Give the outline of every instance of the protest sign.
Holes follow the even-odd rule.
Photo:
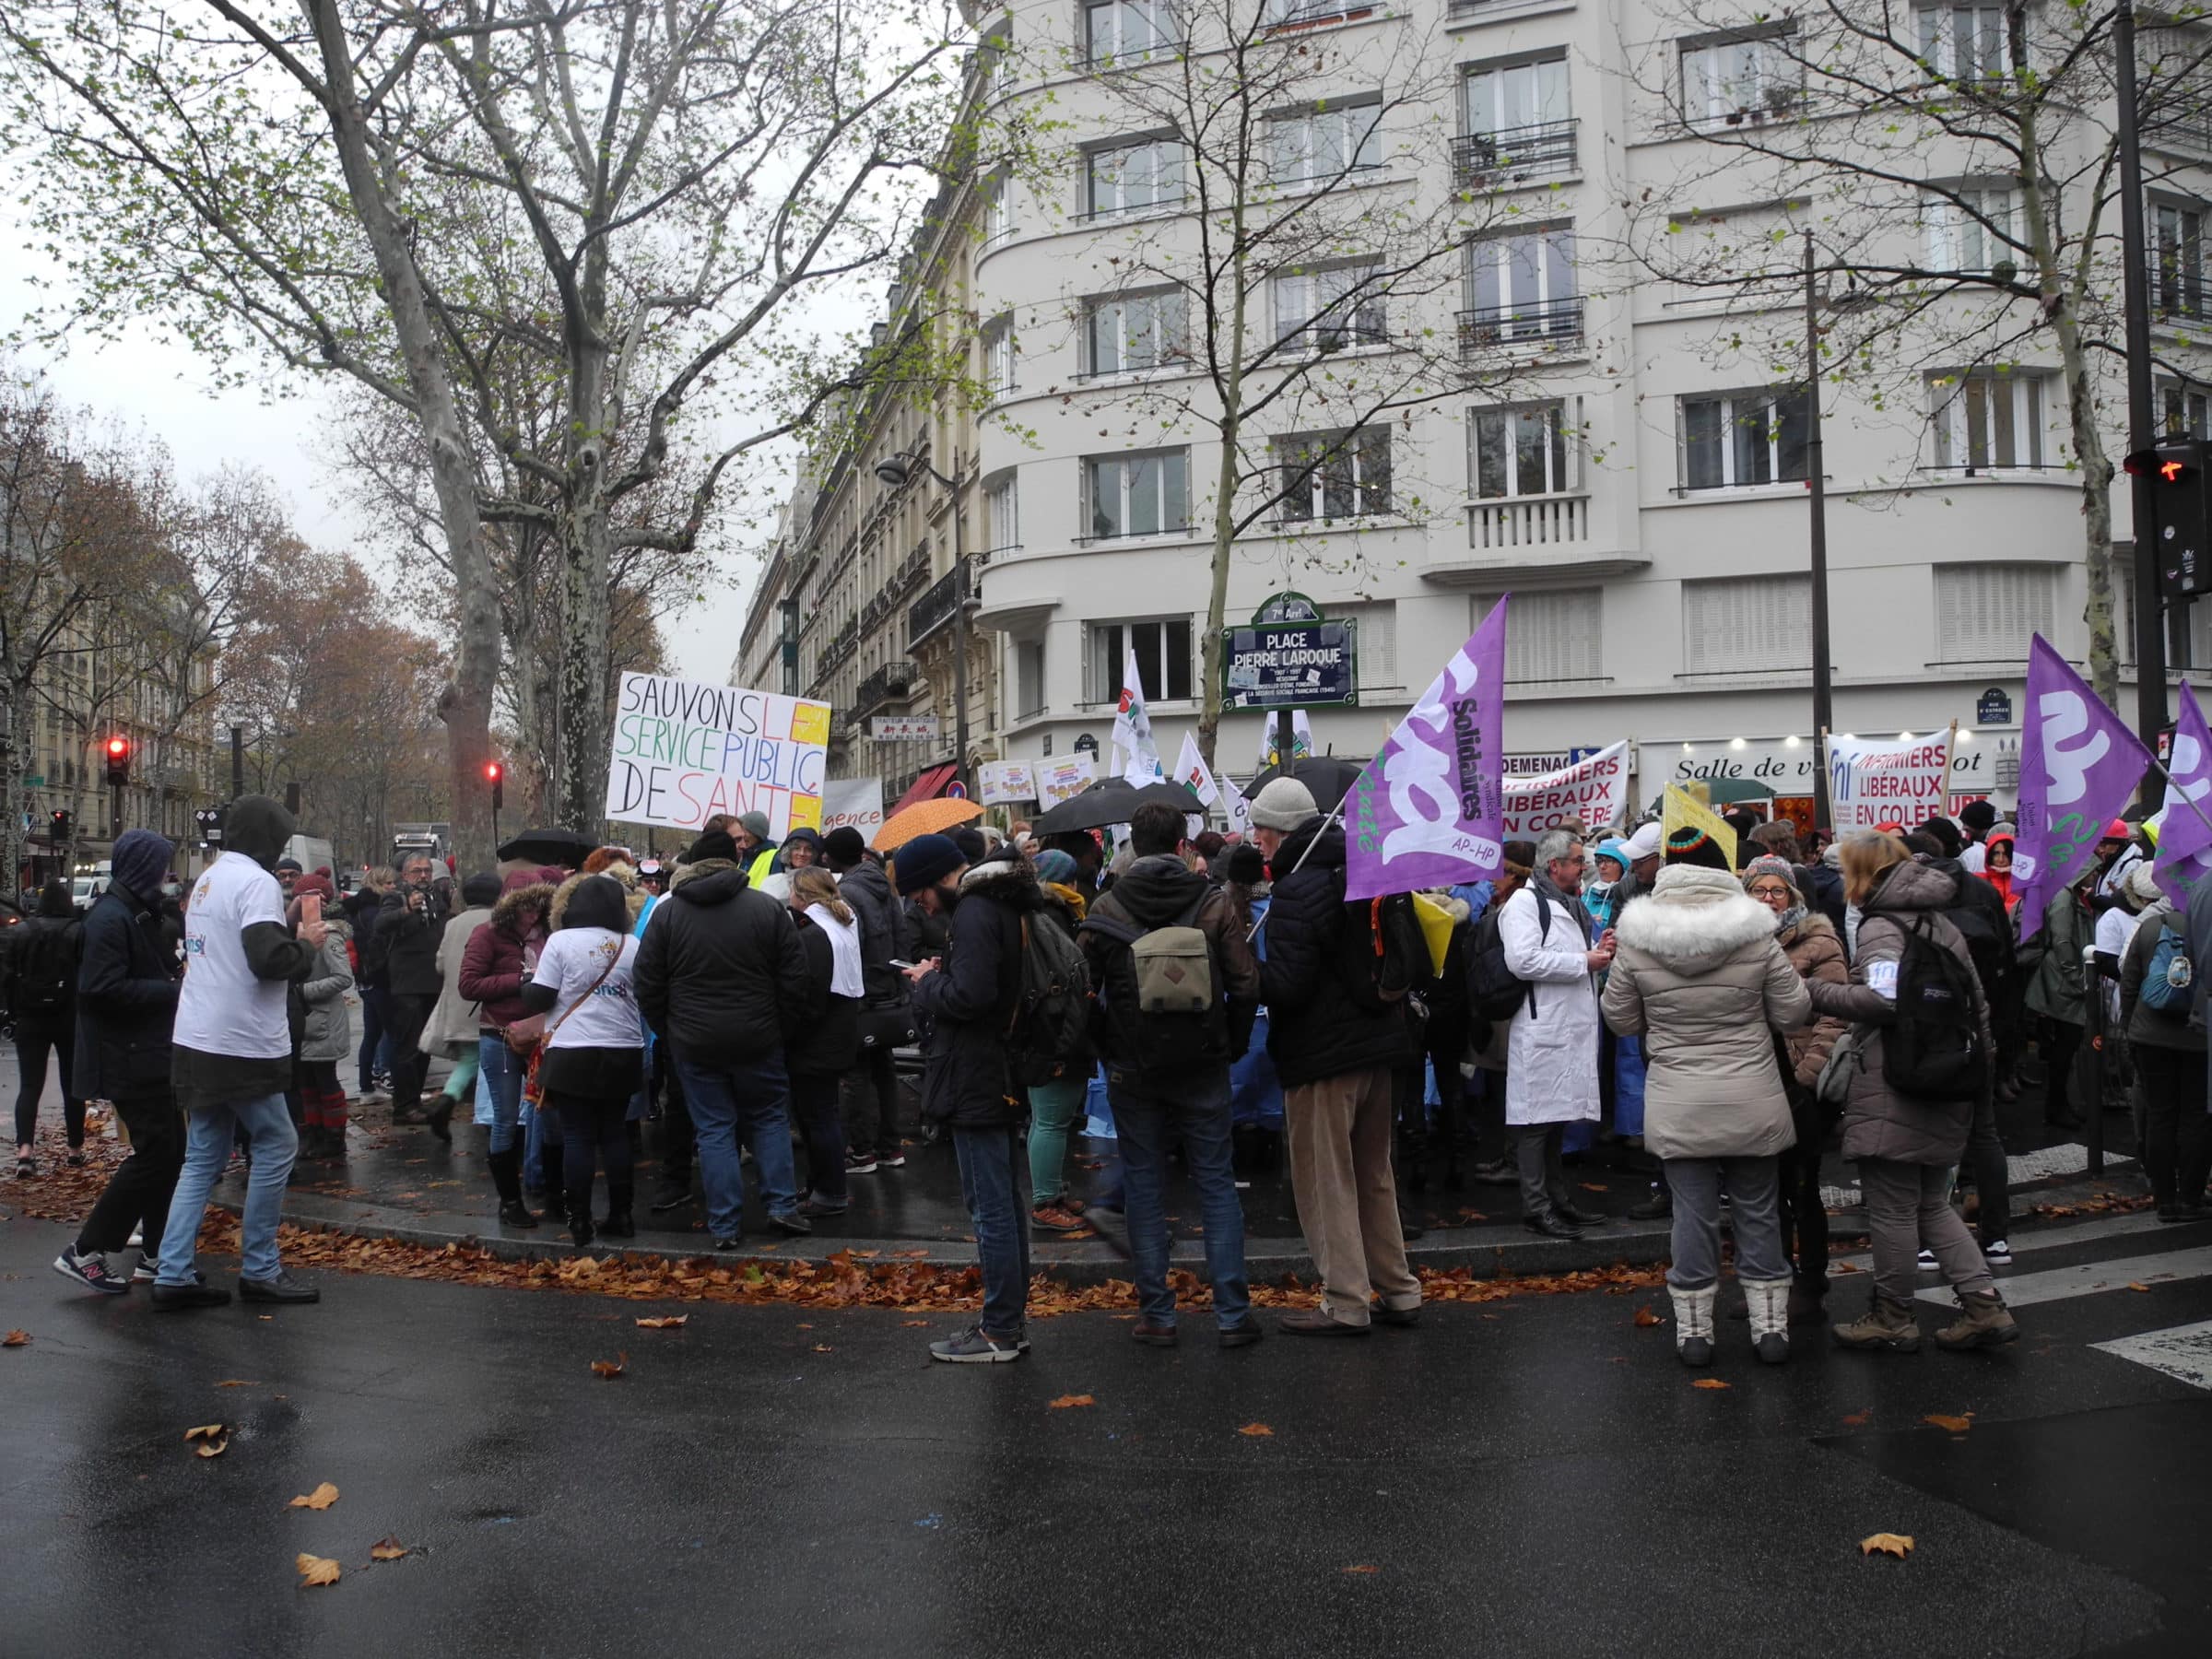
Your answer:
[[[1824,739],[1834,828],[1839,834],[1894,823],[1910,830],[1947,811],[1955,727],[1917,740],[1878,742],[1829,735]]]
[[[2013,878],[2020,898],[2020,933],[2023,942],[2040,930],[2052,897],[2082,873],[2112,818],[2126,805],[2152,759],[2149,750],[2040,634],[2032,636],[2028,675]]]
[[[822,818],[818,827],[824,834],[841,827],[852,827],[870,844],[885,818],[882,780],[872,778],[830,780],[824,783]]]
[[[1509,595],[1504,595],[1422,695],[1377,756],[1362,770],[1345,799],[1347,836],[1347,899],[1353,900],[1495,876],[1502,866],[1502,715],[1506,617]]]
[[[1033,763],[1033,774],[1038,792],[1037,798],[1041,805],[1055,805],[1078,794],[1097,780],[1098,769],[1095,756],[1086,752],[1065,757],[1042,759]]]
[[[819,826],[831,709],[827,704],[773,693],[632,672],[621,676],[604,815],[609,819],[695,830],[712,815],[759,811],[769,818],[771,840],[781,840],[795,828]]]
[[[2180,686],[2178,713],[2170,758],[2154,871],[2159,885],[2178,905],[2186,906],[2190,893],[2212,873],[2212,824],[2206,820],[2212,809],[2212,735],[2189,683],[2184,679]]]
[[[1703,830],[1719,844],[1732,869],[1735,865],[1736,836],[1735,830],[1704,803],[1698,800],[1679,785],[1669,783],[1663,793],[1662,828],[1664,836],[1670,837],[1680,828],[1693,828]]]
[[[1549,773],[1531,778],[1506,777],[1503,782],[1504,799],[1503,839],[1536,840],[1550,830],[1577,822],[1588,830],[1624,821],[1629,814],[1629,746],[1624,739]]]
[[[1039,799],[1033,766],[1026,761],[983,762],[979,769],[980,799],[986,805],[1031,803]]]

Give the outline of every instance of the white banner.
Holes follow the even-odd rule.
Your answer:
[[[1593,833],[1602,825],[1624,823],[1630,815],[1628,743],[1624,740],[1599,749],[1579,761],[1535,778],[1505,777],[1503,784],[1505,838],[1534,841],[1549,831],[1577,821]]]
[[[1837,833],[1898,822],[1909,830],[1947,810],[1952,734],[1947,729],[1911,742],[1876,742],[1832,735],[1826,740],[1832,815]]]
[[[983,762],[979,769],[980,799],[986,805],[1033,803],[1038,800],[1038,786],[1032,765],[1025,761]]]
[[[1175,779],[1191,789],[1203,805],[1210,807],[1218,797],[1219,792],[1213,775],[1204,759],[1194,733],[1185,731],[1176,766]]]
[[[849,826],[858,830],[864,841],[873,845],[874,836],[885,820],[882,780],[872,778],[831,780],[823,785],[823,815],[819,828],[825,834],[835,829]]]
[[[1221,802],[1230,831],[1248,838],[1252,830],[1250,802],[1236,783],[1225,772],[1218,780]]]
[[[1039,793],[1036,797],[1041,805],[1055,805],[1078,794],[1096,781],[1098,774],[1097,761],[1093,755],[1086,752],[1054,759],[1042,759],[1033,763],[1034,781]]]
[[[604,817],[608,819],[696,830],[710,816],[760,811],[769,818],[771,839],[780,841],[794,827],[818,827],[831,711],[828,704],[762,691],[689,681],[661,675],[629,672],[622,676],[614,728]]]

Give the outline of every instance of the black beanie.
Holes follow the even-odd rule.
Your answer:
[[[892,866],[897,891],[903,898],[935,885],[968,863],[956,842],[942,834],[923,834],[908,841],[895,852]]]
[[[1984,836],[1998,818],[1998,810],[1992,802],[1984,799],[1971,802],[1961,808],[1958,816],[1959,821]]]
[[[736,863],[739,856],[733,837],[724,830],[714,830],[700,835],[685,855],[685,863],[696,864],[711,860]]]
[[[1669,866],[1687,865],[1728,871],[1732,867],[1717,841],[1704,830],[1692,826],[1683,826],[1667,836],[1665,852],[1665,864]]]
[[[851,826],[840,826],[822,837],[823,851],[832,866],[841,870],[855,868],[865,860],[866,844],[858,830]]]
[[[487,908],[495,905],[500,895],[501,880],[495,873],[480,872],[467,877],[462,884],[462,896],[466,908]]]

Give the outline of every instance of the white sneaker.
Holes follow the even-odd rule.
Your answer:
[[[2011,1265],[2014,1259],[2007,1241],[1997,1241],[1986,1247],[1983,1252],[1985,1262],[1992,1265]]]
[[[142,1248],[143,1244],[142,1227],[134,1227],[126,1241],[126,1248],[136,1249]]]
[[[1918,1253],[1917,1266],[1922,1271],[1935,1271],[1938,1265],[1937,1258],[1932,1249],[1923,1248]]]

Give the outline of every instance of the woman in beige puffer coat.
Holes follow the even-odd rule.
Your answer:
[[[1601,1002],[1606,1023],[1619,1036],[1642,1036],[1647,1062],[1645,1143],[1662,1163],[1673,1198],[1672,1261],[1667,1275],[1680,1359],[1694,1367],[1710,1363],[1719,1268],[1720,1201],[1729,1195],[1738,1277],[1747,1293],[1755,1347],[1763,1362],[1780,1363],[1788,1358],[1786,1300],[1793,1280],[1780,1231],[1778,1158],[1796,1138],[1771,1033],[1805,1025],[1814,1015],[1806,986],[1776,941],[1773,913],[1746,894],[1728,870],[1682,862],[1663,869],[1650,896],[1631,900],[1616,923],[1617,952]]]

